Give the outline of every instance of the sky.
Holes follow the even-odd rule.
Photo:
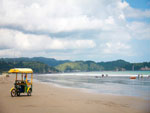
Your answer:
[[[141,62],[150,61],[150,0],[0,0],[0,58],[33,57],[42,57],[53,58],[61,60],[65,60],[65,59],[74,61],[79,60],[92,60],[97,62],[104,61],[110,61],[114,60],[121,59],[131,62]]]

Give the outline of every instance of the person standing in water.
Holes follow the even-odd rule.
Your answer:
[[[108,77],[108,74],[106,74],[106,77]]]
[[[140,78],[140,74],[138,74],[138,80]]]

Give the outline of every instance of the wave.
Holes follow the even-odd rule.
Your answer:
[[[111,71],[106,71],[102,72],[82,72],[68,73],[62,73],[48,74],[44,74],[46,76],[94,76],[101,77],[102,75],[106,76],[110,76],[123,77],[127,77],[134,76],[143,75],[141,76],[146,77],[150,76],[150,71],[145,71],[147,72],[143,71],[125,71],[121,72]],[[41,75],[38,76],[43,76],[43,74]]]

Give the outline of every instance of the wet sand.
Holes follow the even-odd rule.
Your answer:
[[[102,94],[96,94],[85,92],[75,89],[59,88],[49,84],[45,84],[37,82],[33,82],[33,91],[32,96],[26,96],[26,94],[21,94],[21,96],[17,97],[11,97],[10,93],[10,89],[13,87],[14,77],[4,77],[0,76],[0,113],[150,113],[150,100],[145,100],[141,98],[132,97],[124,96],[118,96]]]

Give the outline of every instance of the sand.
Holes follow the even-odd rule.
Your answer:
[[[84,92],[78,89],[59,88],[49,84],[45,84],[38,82],[34,82],[33,85],[33,91],[32,96],[26,96],[26,94],[22,95],[18,97],[11,97],[10,93],[10,89],[13,87],[14,77],[10,76],[12,77],[0,77],[0,113],[150,113],[150,100],[145,100],[141,98],[132,97],[124,96],[118,96],[102,94],[95,94],[87,92]]]

